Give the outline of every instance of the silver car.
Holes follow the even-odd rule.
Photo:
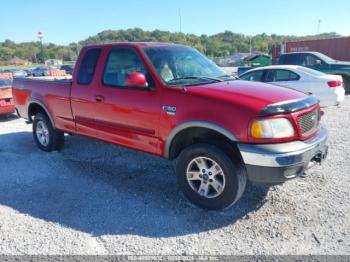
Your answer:
[[[49,70],[51,70],[47,67],[37,67],[32,70],[32,74],[34,77],[41,76],[48,76],[49,74]]]

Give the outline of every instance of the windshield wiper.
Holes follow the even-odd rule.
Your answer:
[[[175,81],[186,80],[190,79],[201,80],[209,80],[218,82],[222,82],[225,80],[218,78],[214,77],[198,76],[186,76],[188,77],[183,77],[175,78],[171,80],[170,81],[170,82]]]
[[[231,80],[237,80],[241,79],[237,76],[230,75],[226,74],[223,75],[219,75],[221,76],[215,77],[220,79],[223,78],[228,78],[228,77],[233,79],[229,79]],[[228,79],[225,79],[225,81],[228,81]]]

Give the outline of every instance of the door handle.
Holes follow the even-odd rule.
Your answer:
[[[99,95],[95,96],[96,103],[97,102],[104,102],[104,97],[100,95]]]

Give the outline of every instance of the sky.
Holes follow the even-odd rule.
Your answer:
[[[248,35],[252,35],[264,33],[271,34],[295,35],[299,36],[316,34],[318,30],[318,21],[321,20],[320,27],[320,32],[336,32],[345,36],[350,36],[350,20],[349,16],[350,0],[291,0],[287,1],[271,0],[253,0],[249,1],[239,0],[140,0],[61,0],[57,1],[37,0],[12,0],[1,2],[0,23],[0,42],[8,39],[18,42],[32,41],[37,39],[37,32],[41,31],[44,35],[44,42],[51,42],[57,44],[66,44],[83,40],[104,30],[113,30],[133,28],[137,27],[146,30],[159,29],[174,32],[180,31],[180,13],[181,15],[181,32],[186,33],[203,34],[212,35],[227,30]]]

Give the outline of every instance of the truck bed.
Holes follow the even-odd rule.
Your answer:
[[[15,78],[13,82],[13,96],[18,112],[23,118],[30,119],[28,115],[31,103],[35,103],[36,102],[45,105],[46,109],[55,120],[56,126],[58,128],[62,128],[67,124],[64,122],[73,120],[70,101],[71,79],[64,79],[50,78],[44,77],[46,78]],[[54,110],[50,109],[54,108]]]

